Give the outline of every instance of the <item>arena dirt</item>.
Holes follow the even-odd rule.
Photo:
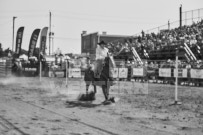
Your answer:
[[[76,100],[80,93],[85,93],[85,82],[81,79],[68,79],[67,84],[65,78],[42,78],[41,82],[38,78],[27,78],[21,77],[19,78],[13,77],[11,78],[0,78],[0,134],[11,135],[19,135],[23,134],[36,135],[104,135],[108,134],[113,135],[127,135],[138,135],[142,134],[146,135],[169,134],[174,134],[203,135],[203,90],[199,87],[192,87],[178,86],[179,93],[178,99],[183,103],[180,105],[171,105],[174,101],[174,93],[175,87],[172,85],[132,82],[120,82],[111,87],[110,94],[120,100],[114,104],[108,105],[102,105],[101,103],[104,99],[101,88],[97,87],[96,101],[83,102]],[[91,86],[90,91],[94,89]]]

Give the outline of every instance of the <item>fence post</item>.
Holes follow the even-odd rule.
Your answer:
[[[40,70],[39,68],[40,72],[40,83],[41,81],[41,76],[42,70],[41,72],[42,68],[41,61],[40,59]]]
[[[178,101],[178,49],[177,47],[176,54],[176,68],[175,81],[175,100],[174,105],[181,105],[182,103]]]

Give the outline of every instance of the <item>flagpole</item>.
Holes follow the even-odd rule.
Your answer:
[[[41,81],[41,72],[42,68],[41,63],[41,59],[40,62],[40,83]]]
[[[13,19],[13,30],[12,43],[12,54],[14,51],[14,36],[15,24],[15,19],[18,17],[14,16]]]
[[[51,12],[49,12],[49,56],[51,53],[51,34],[52,36],[51,29]]]
[[[68,65],[67,67],[68,59],[66,59],[66,88],[67,86],[67,69]]]

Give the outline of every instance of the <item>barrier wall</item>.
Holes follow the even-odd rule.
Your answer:
[[[181,78],[190,78],[203,79],[203,69],[187,69],[182,68],[178,69],[178,77]],[[176,74],[177,70],[172,68],[159,68],[158,71],[158,77],[170,78],[171,77],[176,77]],[[113,71],[113,78],[127,78],[128,76],[128,72],[129,72],[128,68],[114,68]],[[143,68],[132,68],[131,71],[131,77],[141,77],[149,75],[147,73],[148,70],[147,70]],[[82,76],[82,73],[81,68],[69,68],[68,71],[68,77],[70,77],[77,78]],[[57,72],[66,72],[64,71],[54,71]],[[4,69],[1,70],[4,71]],[[4,67],[3,65],[2,67]]]
[[[11,73],[12,64],[12,60],[8,58],[0,58],[0,77],[7,77],[5,76],[11,75],[12,71]]]
[[[116,79],[134,80],[138,79],[151,80],[155,80],[155,82],[156,82],[160,81],[164,83],[173,83],[174,85],[177,70],[173,68],[165,68],[149,69],[141,67],[134,68],[128,67],[130,68],[114,68],[113,71],[113,78]],[[193,83],[202,83],[203,86],[203,69],[193,69],[179,68],[178,71],[178,77],[180,81],[187,81],[187,80]],[[83,77],[84,73],[83,69],[79,68],[69,68],[67,74],[69,78],[79,78]],[[56,71],[51,74],[50,73],[50,77],[65,77],[66,72],[65,71]]]

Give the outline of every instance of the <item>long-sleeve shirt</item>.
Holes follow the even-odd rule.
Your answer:
[[[108,48],[104,47],[105,48],[102,48],[98,45],[96,49],[96,60],[101,59],[105,59],[106,56],[107,58],[108,52]]]

